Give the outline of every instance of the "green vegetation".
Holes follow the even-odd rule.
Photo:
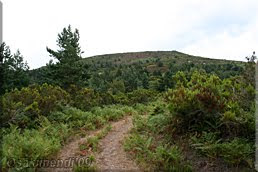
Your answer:
[[[76,133],[80,134],[83,133],[87,133],[88,130],[96,129],[102,127],[109,121],[113,120],[117,120],[125,115],[134,113],[134,111],[129,107],[118,105],[114,105],[101,108],[95,108],[88,112],[84,112],[78,109],[71,107],[62,107],[61,110],[50,114],[48,117],[41,116],[37,119],[39,123],[34,129],[28,128],[23,129],[12,124],[10,128],[0,129],[3,136],[2,141],[2,148],[1,152],[2,160],[2,165],[4,169],[8,167],[8,162],[19,161],[20,159],[29,160],[33,161],[39,159],[48,158],[58,152],[64,143],[65,144],[67,138],[71,135]],[[86,148],[90,147],[95,150],[97,147],[98,140],[104,137],[112,127],[108,125],[95,137],[91,137],[87,140],[87,144]],[[15,169],[22,169],[27,168],[29,164],[24,164],[27,166],[19,166],[19,164],[14,164]],[[114,112],[113,116],[108,116],[110,112]],[[28,167],[33,167],[33,163],[32,166]]]
[[[254,149],[254,145],[249,141],[245,139],[239,138],[233,138],[232,140],[223,142],[213,133],[203,133],[201,137],[199,138],[193,136],[192,141],[192,146],[199,151],[205,155],[213,159],[218,158],[222,158],[226,163],[234,165],[238,165],[243,164],[252,168],[254,159],[253,155]]]
[[[97,136],[88,138],[86,142],[79,147],[82,151],[91,148],[96,151],[99,140],[105,136],[110,129],[109,122],[118,120],[127,115],[133,115],[134,128],[124,143],[125,150],[144,168],[158,170],[183,171],[197,171],[203,168],[196,164],[204,159],[215,164],[222,171],[234,169],[241,170],[254,170],[255,110],[255,90],[254,85],[255,53],[244,62],[211,59],[187,55],[176,51],[149,52],[114,54],[86,58],[82,58],[82,52],[79,43],[79,31],[68,26],[58,36],[57,42],[58,50],[46,49],[55,60],[51,60],[47,65],[38,69],[29,70],[27,63],[23,63],[23,58],[19,51],[12,55],[9,47],[2,43],[0,49],[0,117],[1,171],[8,171],[11,165],[16,171],[26,171],[30,166],[32,171],[37,170],[32,161],[54,157],[59,150],[67,143],[69,137],[86,137],[89,130],[94,130],[107,126]],[[73,171],[85,171],[94,170],[94,167],[76,165]],[[24,163],[14,163],[24,159]]]
[[[27,63],[23,61],[23,57],[20,52],[19,50],[14,54],[12,54],[10,48],[4,43],[3,42],[0,46],[0,95],[4,93],[5,91],[9,91],[15,88],[21,88],[28,85],[29,82],[29,78],[28,73],[29,68]]]
[[[107,125],[109,126],[106,126],[102,131],[95,136],[90,137],[84,142],[86,143],[82,143],[80,146],[80,150],[82,151],[85,151],[90,149],[94,151],[94,152],[97,151],[98,147],[99,140],[105,137],[112,128],[111,125]]]
[[[240,170],[254,169],[255,135],[255,112],[254,103],[255,92],[254,88],[250,82],[244,82],[245,78],[242,76],[238,76],[222,79],[213,74],[208,74],[204,71],[197,71],[195,70],[187,74],[180,71],[175,74],[173,78],[176,83],[174,88],[167,91],[163,96],[163,100],[159,100],[150,107],[144,107],[149,110],[148,115],[140,116],[136,116],[134,120],[134,128],[125,142],[125,148],[144,168],[159,169],[161,166],[167,170],[178,171],[181,169],[198,171],[202,168],[196,166],[198,158],[193,159],[186,157],[190,153],[210,158],[206,161],[210,161],[221,165],[222,170],[233,170],[234,167]],[[172,157],[167,156],[163,157],[156,152],[161,148]],[[159,161],[161,159],[163,164],[161,165]],[[151,168],[149,164],[153,164]],[[198,160],[203,162],[203,159]]]
[[[158,170],[181,171],[192,171],[191,165],[185,160],[179,147],[168,142],[164,137],[164,136],[159,134],[162,127],[167,125],[167,120],[162,116],[158,114],[154,116],[150,115],[144,115],[140,113],[134,116],[134,127],[130,134],[127,138],[124,143],[125,150],[128,151],[131,156],[135,158],[140,165],[145,169],[154,170]],[[161,102],[156,102],[153,105],[145,106],[145,109],[149,109],[149,113],[155,112],[156,110],[155,106],[163,104]]]
[[[30,161],[30,163],[12,164],[17,170],[21,170],[29,167],[33,167],[33,164],[29,164],[33,162],[38,159],[42,159],[54,154],[61,148],[61,145],[65,138],[67,138],[69,133],[69,127],[65,124],[61,124],[57,125],[52,124],[45,118],[41,124],[42,126],[37,129],[26,129],[22,131],[16,127],[13,126],[9,129],[4,131],[5,135],[3,136],[2,145],[2,165],[3,169],[7,168],[10,162],[18,162],[21,160]]]

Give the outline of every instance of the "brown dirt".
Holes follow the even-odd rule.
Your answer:
[[[108,135],[100,141],[99,145],[101,150],[96,156],[96,164],[98,168],[99,169],[104,171],[125,170],[136,171],[140,171],[139,167],[131,160],[127,157],[126,153],[123,148],[122,142],[126,135],[132,127],[132,117],[130,116],[116,123],[112,126],[112,129]]]
[[[101,133],[101,129],[97,129],[99,130],[88,132],[86,137],[80,138],[73,138],[69,143],[64,146],[56,156],[56,157],[52,159],[58,160],[62,160],[68,162],[68,164],[67,167],[62,166],[62,168],[58,167],[59,168],[45,168],[37,169],[37,171],[44,172],[73,172],[72,167],[73,166],[69,165],[69,162],[72,162],[73,159],[80,158],[87,158],[87,156],[83,156],[81,155],[81,151],[79,149],[79,145],[80,145],[86,141],[87,139],[88,138],[98,134],[100,131]],[[68,161],[69,160],[71,161]]]
[[[101,129],[87,133],[87,137],[75,139],[63,147],[61,151],[57,155],[54,159],[59,160],[66,160],[70,158],[88,158],[89,154],[93,154],[96,159],[95,165],[96,165],[98,170],[102,171],[119,170],[130,170],[139,171],[139,169],[135,163],[127,157],[126,153],[123,148],[122,142],[126,135],[132,127],[132,116],[127,116],[121,120],[111,123],[112,128],[110,132],[99,142],[99,146],[100,150],[96,153],[92,153],[91,150],[87,150],[87,155],[82,155],[79,149],[79,145],[83,143],[90,137],[97,135],[101,130]],[[72,166],[67,168],[49,168],[39,169],[36,171],[61,172],[72,172]]]

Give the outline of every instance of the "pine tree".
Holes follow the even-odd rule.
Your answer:
[[[14,54],[12,54],[10,48],[4,43],[2,43],[0,47],[0,94],[2,94],[6,91],[8,91],[15,88],[20,88],[28,85],[29,83],[28,73],[29,67],[27,63],[23,61],[23,57],[20,52],[19,50]]]
[[[51,75],[52,80],[55,80],[57,84],[65,88],[69,87],[71,84],[80,85],[81,81],[81,73],[80,66],[76,62],[81,59],[81,54],[83,53],[81,50],[79,43],[79,38],[80,38],[78,29],[77,29],[73,32],[70,25],[69,24],[68,28],[64,28],[62,32],[58,35],[57,42],[57,46],[60,48],[56,51],[55,51],[47,47],[47,51],[49,52],[51,57],[54,57],[57,61],[56,65],[52,62],[54,61],[52,59],[48,65]]]

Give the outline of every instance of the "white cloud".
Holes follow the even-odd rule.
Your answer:
[[[258,44],[258,35],[256,34],[258,29],[258,24],[256,23],[252,23],[252,24],[245,26],[244,27],[243,31],[237,35],[233,35],[230,33],[235,32],[239,32],[237,31],[233,31],[237,28],[232,28],[233,30],[231,31],[226,31],[220,32],[214,35],[211,35],[208,37],[204,35],[200,40],[197,40],[189,45],[183,48],[182,47],[182,51],[187,53],[204,56],[214,58],[220,58],[234,60],[245,60],[246,55],[251,55],[253,51],[257,50]]]
[[[31,0],[2,0],[4,11],[4,28],[3,33],[4,41],[13,49],[19,49],[32,68],[39,67],[46,64],[50,59],[45,48],[48,46],[55,49],[57,35],[63,28],[69,24],[79,29],[81,36],[80,42],[86,56],[101,54],[136,51],[157,50],[178,50],[195,55],[240,60],[245,56],[256,48],[258,43],[257,36],[254,34],[257,27],[254,21],[258,21],[258,1],[254,0],[230,0],[224,1],[220,0],[214,1],[190,0],[161,0],[157,1],[151,0],[96,0],[92,1],[88,0],[43,0],[39,1]]]

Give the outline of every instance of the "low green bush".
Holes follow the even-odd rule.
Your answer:
[[[165,115],[162,113],[152,116],[153,115],[148,116],[136,115],[134,116],[133,121],[134,126],[129,136],[125,139],[124,144],[124,149],[133,157],[138,161],[143,168],[148,168],[148,170],[167,171],[192,171],[192,168],[189,163],[185,161],[179,148],[175,145],[168,144],[163,136],[159,135],[162,130],[160,126],[167,126],[167,120]]]
[[[57,86],[53,86],[46,84],[42,84],[44,85],[38,86],[39,85],[27,87],[20,90],[16,89],[10,92],[3,95],[2,100],[2,111],[1,120],[1,125],[5,126],[9,123],[12,123],[22,128],[33,127],[37,126],[35,122],[37,122],[37,118],[40,116],[48,116],[52,112],[56,110],[60,105],[65,105],[69,103],[70,97],[68,93]]]
[[[141,166],[147,167],[151,169],[161,171],[159,170],[172,171],[192,171],[192,169],[190,165],[184,161],[180,151],[176,146],[161,145],[157,145],[152,137],[149,137],[145,135],[142,135],[135,133],[129,136],[125,141],[124,146],[125,150],[129,152],[132,156],[134,156],[139,163],[143,165]]]
[[[23,131],[16,126],[11,126],[11,129],[6,129],[6,133],[3,137],[2,144],[2,165],[3,169],[9,168],[13,168],[17,170],[23,170],[28,167],[32,168],[36,168],[34,163],[38,160],[46,158],[53,154],[59,150],[63,141],[68,137],[69,131],[67,125],[63,124],[51,124],[45,117],[40,124],[42,126],[38,130],[34,129],[26,129]]]
[[[88,88],[81,88],[80,90],[74,93],[70,93],[73,94],[73,101],[72,106],[73,106],[84,111],[88,111],[89,110],[93,107],[100,105],[101,99],[98,93],[92,89]]]
[[[129,101],[130,104],[133,105],[138,103],[142,103],[145,104],[149,102],[154,100],[157,94],[157,92],[152,90],[144,89],[138,89],[136,90],[135,90],[127,94]]]
[[[67,106],[60,106],[59,111],[53,112],[48,116],[48,118],[51,122],[56,123],[54,122],[63,123],[67,123],[71,128],[76,129],[82,128],[89,129],[93,129],[98,128],[102,126],[108,121],[114,121],[119,119],[126,115],[136,113],[136,111],[131,107],[119,105],[108,105],[110,106],[98,107],[94,107],[89,111],[85,112],[79,109],[73,107]]]
[[[216,133],[203,133],[202,137],[197,138],[196,136],[192,137],[192,146],[196,149],[201,153],[211,158],[222,158],[227,164],[237,166],[241,165],[248,166],[251,168],[255,167],[254,166],[253,161],[254,163],[254,143],[249,141],[245,139],[237,138],[231,139],[233,140],[223,141],[221,140]]]
[[[120,92],[118,93],[114,95],[113,94],[114,103],[119,104],[128,105],[129,104],[129,100],[127,95],[123,93]]]

